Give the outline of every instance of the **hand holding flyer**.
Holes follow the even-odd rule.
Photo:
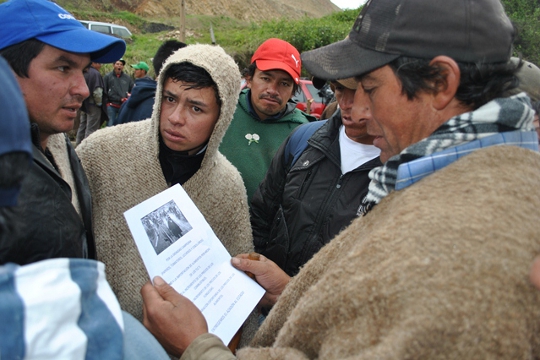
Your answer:
[[[145,201],[124,213],[125,217],[150,277],[160,276],[177,291],[192,301],[201,311],[207,322],[209,331],[222,339],[225,344],[229,342],[264,294],[264,289],[242,272],[233,268],[230,262],[230,255],[215,234],[198,209],[180,185],[176,185]]]

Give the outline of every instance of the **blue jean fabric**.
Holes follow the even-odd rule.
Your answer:
[[[117,124],[117,117],[120,109],[112,106],[107,106],[107,114],[109,119],[107,125],[108,126],[113,126]]]
[[[133,316],[123,310],[122,312],[124,323],[124,359],[141,360],[145,359],[158,360],[170,360],[170,358],[158,342],[148,330],[137,320]]]

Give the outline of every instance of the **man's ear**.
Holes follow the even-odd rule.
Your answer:
[[[441,70],[441,77],[436,80],[434,85],[435,89],[433,96],[433,105],[437,110],[441,110],[448,106],[449,104],[454,98],[460,83],[460,70],[458,64],[451,58],[447,56],[438,56],[431,60],[430,65],[439,67]]]
[[[246,83],[246,87],[249,88],[251,88],[251,84],[252,78],[251,76],[245,76]]]

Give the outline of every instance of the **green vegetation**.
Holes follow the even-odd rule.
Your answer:
[[[319,19],[307,18],[295,21],[287,20],[280,20],[265,22],[260,25],[252,24],[247,32],[245,28],[223,35],[217,38],[218,42],[228,50],[235,58],[241,67],[249,64],[251,56],[258,46],[265,40],[272,37],[280,38],[289,42],[301,52],[323,46],[343,39],[349,32],[360,10],[345,10],[345,11],[329,15]]]
[[[357,16],[360,9],[337,12],[319,19],[305,18],[298,20],[276,20],[260,23],[251,23],[222,16],[186,15],[186,40],[187,44],[200,43],[211,43],[210,27],[212,27],[215,35],[216,43],[222,46],[237,62],[241,69],[249,64],[251,56],[260,43],[271,37],[277,37],[289,41],[301,52],[313,49],[342,39],[347,35]],[[127,50],[124,58],[129,65],[141,61],[145,61],[150,64],[152,57],[159,46],[165,39],[180,37],[179,28],[180,19],[176,17],[161,19],[142,18],[128,11],[116,11],[112,8],[105,11],[99,11],[89,8],[89,3],[85,0],[57,0],[60,4],[70,11],[79,19],[112,22],[127,26],[134,34],[132,41],[128,42]],[[536,64],[540,64],[540,0],[501,0],[506,11],[518,30],[514,55],[519,56]],[[159,24],[174,27],[176,31],[149,32]],[[109,71],[113,66],[105,64],[103,71]]]
[[[298,20],[278,20],[266,22],[261,24],[249,23],[223,16],[188,15],[186,19],[186,43],[211,43],[210,27],[212,27],[215,35],[216,43],[222,46],[237,62],[241,69],[248,65],[255,49],[265,40],[271,37],[277,37],[290,42],[301,52],[325,45],[342,39],[347,35],[359,12],[358,9],[338,12],[319,19],[305,18]],[[156,33],[145,32],[151,23],[159,23],[179,28],[179,18],[157,19],[144,19],[126,11],[110,12],[100,12],[93,10],[71,9],[67,7],[78,19],[112,22],[127,26],[134,33],[132,41],[128,42],[124,58],[127,64],[133,64],[139,61],[145,61],[150,64],[152,56],[163,41],[170,38],[179,38],[179,31],[164,31]],[[101,71],[106,72],[112,70],[112,65],[104,65]]]
[[[505,10],[518,31],[518,35],[515,41],[515,55],[523,58],[540,66],[540,0],[502,0]]]

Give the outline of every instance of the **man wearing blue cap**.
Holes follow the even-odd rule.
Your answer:
[[[23,266],[8,264],[0,266],[0,353],[4,359],[28,359],[32,358],[63,359],[169,359],[164,350],[144,327],[129,314],[120,310],[118,302],[105,278],[104,264],[95,260],[58,258],[44,260]],[[22,181],[29,174],[32,161],[32,144],[27,110],[19,86],[7,62],[0,57],[0,128],[0,209],[5,211],[0,212],[0,245],[15,237],[21,239],[17,232],[22,224],[12,221],[9,210],[17,205]]]
[[[24,97],[31,125],[33,161],[23,183],[17,207],[1,210],[8,222],[17,226],[20,232],[0,244],[0,264],[10,262],[25,264],[45,259],[58,257],[95,258],[95,249],[91,218],[91,200],[87,180],[78,158],[64,132],[71,130],[78,110],[89,93],[83,74],[91,62],[113,62],[123,55],[126,46],[122,40],[87,30],[70,14],[53,2],[42,0],[11,0],[0,5],[0,53],[8,62],[15,74]]]

